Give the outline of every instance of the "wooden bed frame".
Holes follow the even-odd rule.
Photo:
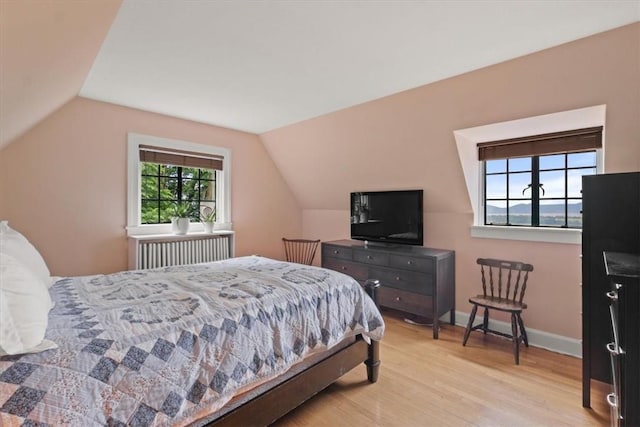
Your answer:
[[[334,382],[343,375],[363,362],[367,367],[367,377],[369,382],[373,383],[377,381],[380,362],[379,357],[379,343],[370,339],[369,345],[360,334],[354,342],[334,352],[330,352],[326,357],[297,374],[275,385],[247,402],[211,421],[207,426],[267,426],[297,407]],[[365,284],[365,288],[368,294],[377,305],[376,289],[380,286],[378,280],[368,280]]]

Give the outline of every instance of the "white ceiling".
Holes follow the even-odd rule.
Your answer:
[[[124,0],[122,5],[80,92],[81,96],[254,133],[260,133],[530,53],[640,20],[640,1],[369,1],[236,1]]]

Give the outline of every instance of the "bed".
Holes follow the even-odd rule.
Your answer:
[[[375,382],[378,374],[378,342],[383,336],[384,322],[375,304],[375,284],[368,284],[369,297],[355,280],[336,271],[250,256],[203,264],[59,279],[49,288],[53,307],[49,313],[45,338],[58,346],[41,352],[0,356],[0,425],[106,425],[110,426],[211,425],[267,425],[308,399],[354,367],[365,362],[369,382]]]

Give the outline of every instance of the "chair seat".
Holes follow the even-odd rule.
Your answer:
[[[488,296],[478,295],[469,299],[470,303],[503,311],[516,312],[520,312],[528,307],[526,304],[512,301],[508,299]]]

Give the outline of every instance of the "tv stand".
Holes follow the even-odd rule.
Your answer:
[[[381,285],[377,292],[379,305],[430,319],[433,323],[433,337],[437,340],[441,317],[449,311],[451,325],[455,325],[455,252],[451,250],[434,249],[417,246],[395,245],[379,245],[351,240],[339,240],[322,243],[322,266],[334,270],[350,275],[362,284],[369,279],[378,279]]]

